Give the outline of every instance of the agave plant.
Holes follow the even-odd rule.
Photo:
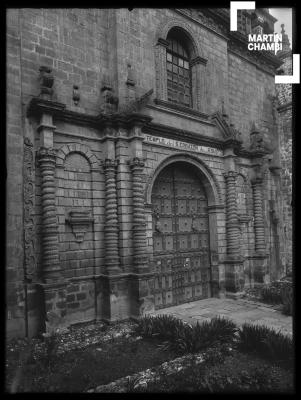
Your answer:
[[[255,352],[262,356],[275,360],[284,362],[291,364],[293,357],[293,343],[290,337],[265,326],[252,325],[248,324],[244,324],[239,331],[240,345],[241,350],[249,352]]]

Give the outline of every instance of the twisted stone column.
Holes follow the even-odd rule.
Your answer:
[[[224,174],[226,182],[226,208],[227,212],[226,215],[226,226],[227,248],[227,254],[233,256],[238,256],[240,251],[239,242],[239,224],[237,210],[237,202],[236,183],[237,173],[233,171],[228,171],[230,172]]]
[[[58,229],[56,213],[55,196],[55,163],[56,157],[54,149],[42,147],[39,149],[38,156],[39,165],[41,172],[41,183],[42,205],[42,218],[43,222],[42,227],[42,249],[43,271],[43,275],[46,281],[60,278],[59,250],[58,233]]]
[[[118,232],[117,198],[116,185],[116,168],[118,164],[118,160],[112,159],[107,159],[102,163],[105,173],[106,201],[105,238],[105,259],[107,271],[110,274],[120,272]]]
[[[254,219],[255,241],[255,249],[257,252],[264,253],[266,249],[265,248],[265,234],[264,225],[263,212],[262,189],[262,178],[257,178],[252,181],[254,209]]]
[[[132,170],[133,188],[133,237],[134,259],[134,264],[138,270],[147,267],[147,258],[146,253],[147,249],[146,244],[146,225],[145,218],[144,199],[142,181],[142,174],[144,163],[140,158],[136,157],[130,162],[130,165]]]

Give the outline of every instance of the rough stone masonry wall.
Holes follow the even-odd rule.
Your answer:
[[[228,57],[229,101],[229,112],[230,118],[236,127],[242,134],[242,138],[245,145],[249,145],[249,135],[253,121],[257,124],[257,128],[264,133],[265,140],[269,143],[273,143],[274,138],[271,136],[273,128],[272,98],[275,94],[274,85],[274,77],[261,70],[249,62],[242,59],[235,54],[229,52]]]
[[[24,253],[23,240],[23,178],[22,174],[23,168],[23,130],[22,107],[22,90],[21,83],[22,79],[21,72],[19,10],[7,10],[7,67],[6,71],[7,93],[7,159],[6,157],[8,176],[7,174],[6,221],[6,289],[7,301],[6,305],[7,319],[7,331],[11,332],[11,336],[25,336],[24,308],[24,295],[23,280],[24,276],[23,265],[23,257]]]

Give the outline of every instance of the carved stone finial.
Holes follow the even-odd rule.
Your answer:
[[[221,104],[222,102],[221,111],[222,117],[226,119],[227,121],[229,118],[229,117],[227,113],[225,108],[224,99],[222,99]]]
[[[39,79],[41,91],[40,96],[47,97],[51,97],[53,93],[53,89],[52,89],[54,81],[54,78],[52,74],[52,69],[46,66],[40,66],[39,71],[40,71],[40,75]]]
[[[80,100],[79,86],[77,85],[73,85],[73,101],[75,105],[79,105],[78,104]]]
[[[287,34],[286,33],[284,27],[286,26],[283,24],[281,24],[282,43],[282,50],[280,50],[277,52],[277,56],[282,56],[280,55],[288,51],[291,51],[290,44],[290,42]]]
[[[107,87],[106,87],[102,89],[103,97],[103,107],[102,109],[103,113],[107,114],[111,114],[117,112],[118,108],[119,101],[118,97],[114,95],[112,89],[110,89]]]
[[[130,86],[135,86],[136,83],[134,77],[134,72],[130,63],[127,64],[128,74],[126,84]]]

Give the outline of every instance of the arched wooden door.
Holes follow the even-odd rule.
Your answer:
[[[154,184],[152,195],[153,217],[153,247],[155,275],[155,308],[157,309],[192,301],[212,296],[210,285],[211,279],[209,245],[209,234],[207,204],[207,197],[203,186],[193,167],[188,164],[179,162],[166,167],[158,176]]]

